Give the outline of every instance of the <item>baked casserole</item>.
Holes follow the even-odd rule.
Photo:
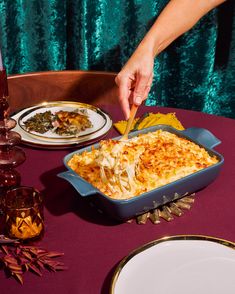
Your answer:
[[[214,155],[210,155],[206,149],[187,139],[170,132],[159,129],[153,132],[142,134],[127,141],[107,140],[101,141],[98,149],[93,148],[89,151],[85,151],[80,154],[74,154],[67,163],[69,167],[85,180],[90,183],[104,194],[113,199],[128,199],[168,184],[215,164],[220,160]]]

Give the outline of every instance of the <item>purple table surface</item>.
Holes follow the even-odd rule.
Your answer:
[[[6,278],[4,272],[0,270],[0,293],[34,293],[78,293],[84,294],[109,293],[110,282],[113,272],[120,261],[133,250],[151,241],[166,236],[189,234],[206,235],[221,238],[235,242],[235,160],[235,120],[203,113],[179,109],[151,107],[142,106],[138,111],[137,117],[145,112],[160,112],[165,113],[174,112],[185,128],[192,127],[202,127],[208,129],[223,142],[214,148],[225,157],[225,163],[219,176],[213,183],[196,194],[195,202],[190,210],[185,212],[182,217],[177,217],[171,222],[162,221],[157,225],[153,225],[150,221],[144,225],[139,225],[134,222],[130,223],[119,223],[99,213],[77,194],[71,185],[62,179],[57,177],[58,173],[64,171],[63,160],[64,156],[76,149],[56,150],[46,150],[22,146],[26,153],[26,161],[18,169],[22,177],[22,184],[35,187],[43,192],[45,199],[45,236],[37,245],[50,250],[60,251],[65,254],[60,260],[68,266],[68,270],[55,273],[45,271],[41,278],[29,272],[24,275],[24,286],[19,285],[13,278]],[[123,118],[121,110],[116,107],[104,105],[100,107],[110,114],[114,122]],[[119,134],[112,128],[107,137],[114,137]]]

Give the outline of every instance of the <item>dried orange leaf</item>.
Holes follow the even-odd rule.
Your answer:
[[[9,254],[7,247],[8,246],[1,245],[2,252],[3,251],[5,254]]]
[[[32,260],[32,257],[28,252],[22,251],[22,253],[28,260]]]
[[[29,269],[30,269],[35,273],[40,276],[42,276],[42,274],[40,270],[34,265],[32,264],[28,264]]]
[[[17,273],[13,275],[16,279],[16,280],[20,282],[21,285],[23,285],[23,276],[20,274]]]
[[[18,270],[22,270],[22,267],[19,265],[8,264],[8,266],[7,266],[11,271]]]
[[[17,259],[12,256],[8,255],[7,254],[4,258],[3,256],[3,260],[9,263],[16,264],[18,264]]]
[[[60,257],[64,255],[64,253],[53,251],[46,253],[47,258],[48,257],[52,257],[52,258],[56,257]]]
[[[69,268],[63,265],[58,265],[54,268],[59,271],[66,270]]]
[[[39,260],[36,261],[37,266],[41,269],[44,269],[44,267],[43,263]]]

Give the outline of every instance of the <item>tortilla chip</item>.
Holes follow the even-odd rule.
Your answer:
[[[180,130],[184,130],[184,128],[180,121],[176,117],[175,113],[169,113],[165,114],[159,113],[145,113],[143,117],[139,117],[135,119],[132,125],[131,130],[141,130],[141,129],[161,124],[168,125],[173,127],[176,129]],[[120,134],[124,134],[125,129],[127,124],[127,121],[122,120],[114,124],[114,127],[118,130]]]

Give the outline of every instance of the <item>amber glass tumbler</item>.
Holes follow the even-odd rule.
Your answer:
[[[25,240],[39,238],[43,237],[44,229],[43,200],[41,193],[33,187],[21,186],[10,190],[9,189],[3,198],[3,202],[4,224],[4,231],[7,236],[11,238],[16,238],[21,240]]]

